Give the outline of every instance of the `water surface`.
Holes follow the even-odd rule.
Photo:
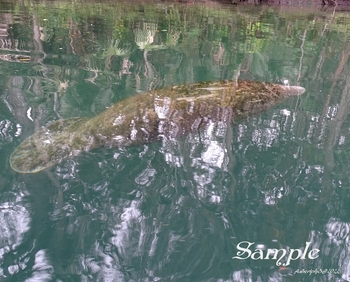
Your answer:
[[[100,3],[19,1],[0,3],[0,259],[0,278],[6,281],[350,281],[350,261],[348,240],[350,225],[349,185],[349,105],[350,101],[349,58],[349,14],[319,9],[258,6],[157,3]],[[35,174],[18,174],[9,167],[9,156],[23,140],[44,126],[61,118],[93,117],[114,103],[138,93],[172,85],[235,78],[300,85],[308,90],[303,96],[290,98],[265,112],[221,127],[215,127],[179,138],[125,148],[101,148],[64,161],[49,169]],[[278,266],[273,259],[231,259],[237,255],[237,245],[243,241],[255,242],[252,248],[299,249],[303,251],[308,241],[311,249],[321,249],[317,259],[296,259],[286,266]],[[314,269],[335,270],[320,274],[297,273]]]

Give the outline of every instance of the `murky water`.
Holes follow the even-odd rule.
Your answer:
[[[350,201],[349,185],[350,121],[349,14],[304,6],[275,8],[266,6],[240,5],[153,3],[100,3],[19,1],[0,3],[0,278],[5,281],[350,281]],[[65,160],[50,168],[34,174],[22,174],[12,171],[9,162],[10,155],[23,140],[53,121],[75,117],[93,117],[117,102],[142,92],[179,84],[234,78],[299,85],[307,89],[303,95],[290,98],[260,114],[237,120],[232,124],[213,125],[177,138],[166,138],[158,142],[122,148],[99,148]]]

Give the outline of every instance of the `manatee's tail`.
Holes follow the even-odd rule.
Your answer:
[[[90,149],[94,141],[88,134],[84,134],[84,125],[88,119],[84,118],[72,118],[74,119],[61,120],[57,121],[42,129],[22,142],[15,150],[10,157],[10,164],[13,170],[22,173],[34,173],[40,171],[60,162],[68,157],[77,155],[82,151]]]

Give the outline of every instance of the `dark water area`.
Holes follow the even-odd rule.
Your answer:
[[[0,2],[0,281],[278,281],[350,281],[350,173],[350,118],[349,14],[333,8],[313,5],[275,6],[156,2],[110,3],[35,1]],[[175,138],[164,138],[156,142],[120,148],[101,147],[64,160],[45,170],[30,174],[17,173],[10,167],[10,156],[23,140],[54,121],[76,117],[92,118],[118,102],[147,91],[175,85],[235,78],[302,86],[307,91],[299,96],[290,97],[261,113],[237,119],[232,123],[210,123],[204,129]]]

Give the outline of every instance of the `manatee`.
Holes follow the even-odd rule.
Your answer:
[[[210,122],[221,122],[230,123],[235,119],[259,112],[280,102],[283,98],[304,93],[305,88],[297,86],[286,86],[265,82],[243,81],[229,81],[203,82],[158,89],[136,95],[115,104],[93,118],[75,118],[56,121],[47,126],[25,140],[15,149],[10,158],[10,164],[13,170],[22,173],[35,173],[52,166],[68,158],[101,146],[118,147],[141,144],[148,142],[152,142],[166,138],[173,138],[199,130]]]

